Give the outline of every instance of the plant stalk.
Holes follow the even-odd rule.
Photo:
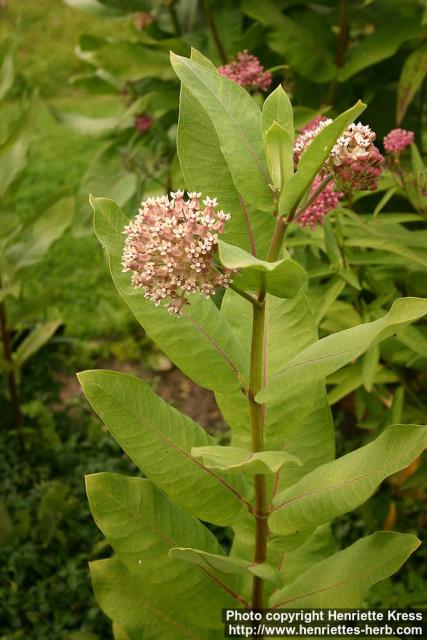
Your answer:
[[[249,392],[250,411],[251,419],[252,451],[257,453],[264,450],[264,407],[255,401],[255,396],[262,387],[264,330],[265,326],[265,295],[262,291],[259,296],[257,304],[253,304],[253,316]],[[266,562],[268,531],[266,508],[266,491],[265,476],[260,474],[254,476],[255,504],[255,517],[256,523],[254,563],[260,563]],[[254,575],[252,598],[252,609],[259,609],[263,608],[263,580]]]
[[[339,25],[339,29],[337,39],[335,62],[338,71],[343,65],[344,56],[347,46],[348,24],[348,18],[349,0],[341,0],[340,6]],[[332,82],[330,88],[327,103],[332,106],[335,100],[337,85],[337,78],[335,77]]]
[[[209,5],[209,0],[203,0],[203,9],[208,26],[212,37],[218,52],[220,58],[223,65],[227,64],[227,55],[220,37],[215,20],[213,14]]]
[[[177,0],[170,0],[166,2],[166,3],[169,13],[174,30],[175,34],[177,37],[181,36],[182,32],[181,26],[179,20],[177,12],[176,13],[175,2]]]
[[[22,415],[14,365],[12,355],[12,348],[9,328],[7,325],[7,317],[5,304],[4,301],[0,303],[0,330],[4,356],[5,360],[11,369],[7,372],[7,378],[10,398],[13,410],[15,420],[15,424],[19,441],[20,449],[22,458],[26,458],[26,451],[25,440],[22,428]]]
[[[255,397],[263,385],[265,316],[266,312],[265,303],[265,291],[262,287],[257,300],[252,306],[253,312],[251,350],[249,389],[248,395],[250,405],[252,452],[259,452],[264,450],[264,406],[256,402]],[[267,556],[268,530],[268,514],[265,475],[258,474],[254,476],[255,506],[255,520],[256,521],[254,563],[265,563]],[[276,261],[279,255],[288,222],[282,217],[278,216],[268,255],[268,261]],[[264,581],[260,578],[254,575],[252,594],[252,609],[262,609],[264,604]]]

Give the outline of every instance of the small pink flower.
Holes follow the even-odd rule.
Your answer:
[[[152,125],[152,120],[151,116],[146,113],[140,113],[135,118],[134,125],[136,130],[142,134],[146,133],[147,131],[151,129]]]
[[[329,119],[326,116],[322,115],[317,115],[311,120],[302,127],[299,130],[300,134],[303,134],[317,129],[320,124],[320,123],[324,122]],[[331,120],[328,121],[331,122]]]
[[[300,134],[296,139],[294,143],[294,161],[297,165],[302,154],[318,134],[327,126],[332,123],[331,119],[321,117],[316,123],[314,119],[304,127]]]
[[[330,160],[330,165],[335,175],[335,181],[338,188],[348,191],[369,190],[376,190],[384,167],[384,158],[373,143],[377,135],[366,125],[352,123],[338,140],[331,153]]]
[[[344,194],[341,192],[335,191],[333,182],[329,182],[326,186],[313,202],[298,216],[297,221],[301,227],[309,226],[313,229],[319,224],[323,224],[325,215],[337,207]],[[318,174],[313,182],[310,193],[311,196],[318,188],[325,176],[320,174]]]
[[[414,140],[415,135],[413,131],[410,131],[399,128],[396,128],[389,132],[385,137],[383,141],[385,152],[397,154],[400,153],[408,147]]]
[[[377,135],[367,125],[352,123],[338,139],[323,167],[325,173],[333,172],[336,186],[339,190],[376,190],[383,170],[384,159],[377,148],[373,143]],[[294,160],[296,165],[307,148],[320,132],[333,121],[329,119],[323,119],[307,129],[299,135],[294,144]]]
[[[206,197],[200,205],[201,193],[188,193],[188,199],[184,199],[184,191],[180,190],[167,196],[149,198],[141,203],[138,215],[124,230],[126,238],[122,261],[123,271],[132,271],[132,285],[136,288],[144,288],[146,298],[154,302],[157,306],[164,300],[170,313],[180,315],[183,306],[187,304],[189,295],[198,291],[208,298],[220,287],[227,287],[231,281],[232,271],[226,270],[222,273],[215,268],[214,261],[218,238],[231,215],[217,210],[217,199]]]
[[[257,57],[245,50],[237,54],[234,60],[218,69],[219,73],[240,85],[249,90],[258,90],[267,91],[271,85],[272,79],[271,73],[265,70]]]

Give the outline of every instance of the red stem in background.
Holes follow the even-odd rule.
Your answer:
[[[0,330],[3,347],[4,358],[10,367],[10,371],[7,372],[7,378],[10,397],[11,402],[15,419],[15,424],[18,436],[22,458],[26,458],[26,451],[24,435],[22,429],[22,415],[20,405],[19,397],[13,360],[12,355],[12,349],[10,336],[10,332],[7,325],[6,307],[3,301],[0,305]]]

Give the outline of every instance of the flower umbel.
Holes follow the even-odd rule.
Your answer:
[[[216,211],[217,199],[206,197],[201,205],[201,193],[188,193],[188,198],[184,199],[184,191],[177,192],[143,201],[136,217],[124,230],[126,238],[122,261],[123,271],[132,271],[132,285],[136,288],[144,287],[146,297],[158,306],[163,299],[170,313],[180,315],[184,305],[188,303],[188,295],[198,291],[207,297],[211,296],[218,287],[227,287],[231,280],[232,272],[224,269],[221,273],[214,267],[214,258],[217,247],[218,235],[223,233],[225,223],[231,216],[221,210]]]
[[[344,194],[341,192],[335,190],[333,182],[328,182],[324,189],[319,194],[315,200],[307,207],[302,212],[296,219],[300,226],[309,226],[313,229],[319,224],[323,224],[325,215],[336,208]],[[314,194],[319,187],[324,177],[320,173],[313,182],[310,195]]]
[[[414,140],[415,135],[413,131],[410,131],[399,128],[397,128],[390,131],[385,137],[383,141],[385,152],[396,154],[400,153],[408,147]]]
[[[232,80],[238,84],[249,90],[256,90],[267,91],[271,84],[272,80],[271,73],[265,70],[257,57],[245,50],[237,54],[234,60],[218,69],[219,73]]]
[[[367,125],[352,123],[338,139],[324,165],[325,173],[333,172],[335,184],[338,189],[346,191],[367,190],[376,190],[383,170],[384,158],[373,143],[377,135]],[[294,143],[294,161],[298,163],[303,153],[320,132],[331,123],[331,118],[310,122]]]

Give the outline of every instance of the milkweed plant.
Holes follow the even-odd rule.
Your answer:
[[[291,102],[280,85],[269,95],[260,110],[258,98],[237,81],[242,70],[217,70],[210,61],[194,50],[190,59],[171,54],[172,65],[181,82],[177,149],[186,189],[145,199],[131,221],[112,200],[91,197],[97,236],[107,253],[115,286],[146,332],[188,378],[212,392],[230,432],[230,446],[220,445],[198,424],[166,403],[142,379],[119,372],[96,370],[78,374],[85,396],[122,448],[140,469],[144,477],[126,477],[109,472],[87,476],[87,492],[94,519],[114,551],[113,557],[90,563],[94,590],[101,608],[112,619],[116,638],[141,639],[222,638],[222,608],[262,608],[361,607],[371,586],[396,572],[420,543],[415,535],[390,531],[375,532],[339,551],[331,534],[331,521],[365,503],[385,478],[408,466],[427,445],[427,426],[394,423],[364,446],[336,459],[332,416],[325,389],[325,377],[348,365],[379,342],[392,337],[427,313],[427,299],[398,298],[383,317],[320,338],[307,295],[308,274],[285,247],[289,225],[301,225],[310,233],[338,203],[360,190],[376,190],[386,162],[375,144],[375,132],[357,120],[366,106],[359,102],[333,120],[319,116],[295,135]],[[396,134],[387,141],[390,153],[410,140]],[[226,552],[214,533],[227,528],[231,546]]]

